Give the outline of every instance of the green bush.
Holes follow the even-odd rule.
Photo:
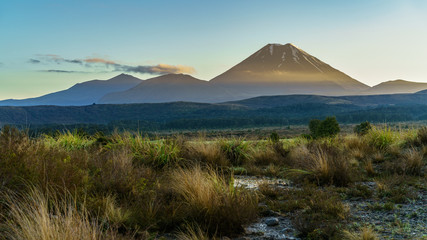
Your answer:
[[[274,131],[274,133],[273,131],[270,135],[270,140],[274,143],[275,143],[279,142],[280,138],[277,132]]]
[[[367,134],[372,128],[371,124],[369,123],[371,122],[365,121],[367,122],[363,122],[358,125],[355,126],[353,130],[354,132],[355,133],[361,136]]]
[[[339,123],[337,121],[335,117],[327,117],[325,120],[313,119],[309,122],[309,128],[311,136],[314,138],[331,137],[337,135],[340,131]]]

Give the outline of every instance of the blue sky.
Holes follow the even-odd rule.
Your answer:
[[[15,0],[0,2],[0,99],[33,97],[67,88],[79,82],[95,79],[107,79],[124,72],[146,79],[168,71],[189,73],[201,79],[208,80],[225,71],[268,43],[292,43],[336,68],[371,86],[387,80],[402,79],[427,83],[427,13],[427,0],[374,0],[340,1],[336,0],[314,1],[253,1],[249,0],[231,1],[150,1],[124,0],[120,1],[78,0]]]

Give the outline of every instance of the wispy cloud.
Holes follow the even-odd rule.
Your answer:
[[[90,72],[84,71],[73,71],[63,70],[51,69],[49,70],[41,70],[41,72],[57,73],[88,73]]]
[[[29,59],[28,62],[32,64],[37,64],[41,62],[40,60],[34,59]]]
[[[154,65],[136,65],[136,66],[121,64],[111,60],[100,58],[73,59],[68,59],[52,54],[47,54],[45,55],[38,55],[38,59],[30,59],[28,62],[32,64],[37,64],[43,62],[53,62],[58,64],[67,63],[74,64],[78,64],[83,66],[87,68],[100,67],[104,67],[107,69],[112,69],[112,71],[118,71],[157,75],[172,73],[194,73],[195,69],[191,66],[177,65],[160,64]],[[46,70],[49,72],[54,72],[73,73],[77,71],[53,70]]]
[[[114,65],[118,64],[113,61],[99,58],[89,58],[82,61],[85,61],[87,63],[100,63]]]
[[[116,71],[132,72],[137,73],[158,74],[179,73],[190,73],[190,74],[195,72],[195,68],[188,66],[177,65],[177,66],[165,64],[160,64],[153,66],[137,66],[121,65],[117,64],[115,65],[114,66]]]

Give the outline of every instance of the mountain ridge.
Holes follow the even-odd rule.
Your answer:
[[[76,105],[88,105],[96,102],[103,96],[111,92],[124,90],[139,84],[142,80],[131,75],[125,74],[121,74],[107,80],[92,80],[76,84],[69,88],[68,89],[43,95],[39,97],[18,100],[12,99],[0,101],[0,106],[22,106],[45,105],[71,106]]]
[[[417,82],[415,82],[399,79],[395,80],[392,80],[383,82],[372,87],[360,93],[360,94],[365,95],[391,94],[404,93],[413,93],[427,89],[427,83]]]
[[[138,103],[155,103],[181,101],[215,103],[240,100],[261,96],[290,95],[300,94],[332,96],[369,95],[404,93],[413,93],[427,88],[427,83],[419,83],[401,80],[385,82],[372,87],[358,81],[317,58],[309,54],[295,45],[290,43],[284,45],[275,43],[266,45],[226,71],[208,81],[201,80],[189,75],[181,74],[167,74],[144,80],[123,73],[107,80],[92,80],[76,84],[68,89],[33,98],[18,100],[11,99],[0,101],[0,106],[23,106],[48,105],[71,106],[89,105],[94,103],[111,104]]]

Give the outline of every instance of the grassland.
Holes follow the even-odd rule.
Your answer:
[[[368,210],[393,214],[396,208],[416,202],[427,190],[427,128],[409,129],[386,127],[376,127],[363,136],[347,133],[334,137],[314,140],[300,137],[286,138],[279,132],[281,139],[269,138],[248,140],[241,137],[219,137],[206,139],[203,135],[188,137],[181,135],[151,139],[134,133],[116,133],[109,135],[98,134],[90,135],[66,132],[52,136],[44,135],[32,139],[26,133],[6,126],[0,131],[0,239],[205,239],[242,236],[246,225],[272,213],[289,218],[298,236],[303,239],[379,239],[387,237],[399,239],[425,238],[426,233],[422,226],[408,226],[403,219],[396,219],[389,235],[368,219],[355,218],[357,205],[366,204]],[[234,184],[237,175],[284,179],[290,182],[291,188],[280,188],[271,184],[261,184],[255,190]],[[426,219],[426,211],[418,210],[407,218]]]

